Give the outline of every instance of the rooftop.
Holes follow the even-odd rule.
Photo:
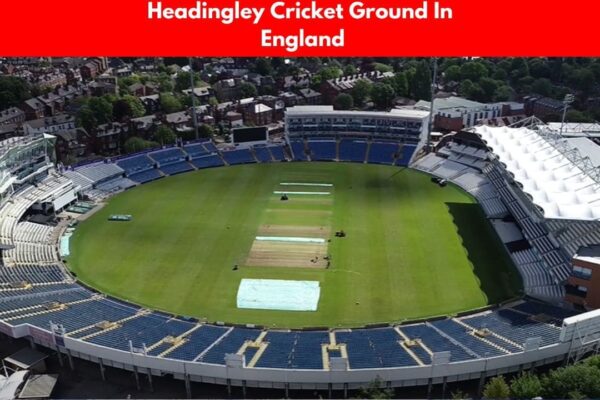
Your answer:
[[[577,252],[574,257],[576,259],[587,262],[595,264],[600,264],[600,245],[591,245],[589,246],[581,247]]]
[[[381,111],[347,111],[335,110],[332,105],[310,105],[306,106],[297,106],[286,108],[286,115],[293,116],[301,116],[309,114],[318,115],[322,115],[333,114],[340,117],[365,117],[369,118],[380,117],[389,117],[408,118],[423,119],[428,117],[429,113],[421,110],[405,109],[393,109],[389,112]]]
[[[600,123],[564,123],[564,125],[559,122],[550,122],[543,126],[540,126],[541,130],[545,128],[551,131],[556,133],[560,133],[562,128],[563,136],[580,137],[600,137]]]
[[[583,157],[576,148],[572,148],[566,140],[555,140],[538,132],[525,128],[479,126],[473,129],[487,144],[505,166],[506,170],[514,176],[514,180],[522,185],[522,190],[530,196],[533,203],[540,207],[545,217],[551,219],[596,220],[600,218],[600,184],[589,159]]]

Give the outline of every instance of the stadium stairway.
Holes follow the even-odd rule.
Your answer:
[[[83,340],[87,340],[111,330],[118,329],[122,324],[126,322],[144,315],[148,315],[151,311],[144,309],[139,309],[138,312],[132,315],[118,320],[112,321],[101,321],[67,333],[67,336]],[[102,322],[106,322],[105,326],[101,326]]]
[[[16,315],[10,317],[2,318],[6,321],[10,321],[28,318],[60,311],[64,310],[68,308],[73,305],[80,304],[93,301],[96,301],[101,297],[98,295],[83,299],[65,303],[55,303],[47,305],[43,305],[43,309],[38,311],[34,311],[29,313],[24,314]]]
[[[495,347],[504,352],[508,354],[515,352],[522,351],[524,347],[486,328],[482,329],[478,329],[457,318],[451,319],[458,324],[464,326],[468,331],[469,329],[471,335],[477,338],[491,346]]]
[[[394,327],[395,330],[402,339],[401,345],[404,349],[415,361],[418,365],[422,366],[427,363],[427,358],[431,359],[432,353],[430,349],[426,347],[420,339],[412,340],[407,336],[397,327]],[[420,357],[416,354],[420,353],[419,348],[426,352],[428,357],[421,355]]]
[[[246,367],[251,368],[255,367],[260,358],[267,348],[269,344],[268,342],[264,341],[267,331],[262,331],[257,338],[253,341],[246,341],[238,351],[237,354],[245,356]]]
[[[302,141],[304,146],[304,151],[308,162],[309,161],[313,161],[312,159],[312,155],[310,149],[308,139],[304,138]]]
[[[367,142],[367,148],[365,154],[364,163],[368,163],[370,153],[372,142],[372,141],[370,138]]]
[[[254,160],[254,162],[259,163],[261,162],[258,158],[255,150],[253,146],[249,147],[249,151],[251,155]]]
[[[148,354],[152,356],[164,357],[182,346],[188,342],[190,336],[196,331],[202,327],[202,324],[196,324],[195,326],[179,335],[174,337],[172,336],[168,336],[160,340],[151,346],[147,348]]]

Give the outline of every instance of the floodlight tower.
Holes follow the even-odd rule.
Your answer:
[[[429,119],[427,135],[427,151],[429,152],[431,149],[431,136],[433,128],[434,120],[434,98],[436,90],[437,84],[437,68],[438,66],[437,57],[433,57],[433,72],[431,88],[430,112]]]
[[[192,61],[192,57],[189,57],[190,88],[191,92],[192,106],[192,115],[193,123],[195,134],[195,139],[198,140],[199,136],[198,125],[196,117],[196,108],[195,95],[194,88],[195,90],[194,78],[194,74]]]
[[[564,105],[563,112],[561,122],[560,135],[562,139],[564,125],[566,116],[566,113],[569,106],[571,104],[574,102],[574,95],[569,93],[570,94],[566,94],[563,100],[563,107]]]

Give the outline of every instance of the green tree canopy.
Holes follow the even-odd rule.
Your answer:
[[[446,81],[460,81],[461,77],[461,70],[460,66],[456,65],[450,65],[444,72],[444,76]]]
[[[551,96],[552,92],[553,86],[550,80],[546,78],[537,78],[531,85],[531,90],[535,93],[544,96]]]
[[[349,75],[353,75],[357,73],[358,72],[357,68],[353,65],[352,64],[348,64],[344,66],[343,71],[343,75],[345,76]]]
[[[493,377],[484,387],[483,394],[484,398],[489,399],[508,399],[510,396],[510,389],[503,376]]]
[[[159,98],[160,106],[161,110],[167,114],[176,112],[181,111],[183,107],[181,103],[178,98],[173,95],[169,93],[161,93]]]
[[[370,94],[372,86],[371,82],[363,79],[359,79],[355,84],[351,91],[351,94],[353,98],[354,102],[357,106],[362,106]]]
[[[582,363],[567,367],[559,368],[548,373],[542,380],[542,384],[544,388],[544,397],[551,398],[566,398],[579,397],[600,398],[600,370],[592,365]]]
[[[262,57],[264,58],[258,58],[255,63],[253,70],[255,72],[261,75],[271,75],[273,72],[273,67],[270,59],[266,58]]]
[[[372,86],[371,93],[371,98],[377,108],[384,109],[391,107],[393,103],[395,96],[395,92],[392,86],[388,84],[384,83],[377,83]]]
[[[0,110],[3,110],[7,108],[17,106],[24,101],[31,97],[31,89],[29,84],[24,79],[10,76],[0,76]]]
[[[258,93],[258,91],[255,85],[251,83],[247,82],[244,82],[240,84],[240,94],[242,98],[256,97]]]
[[[181,91],[190,89],[190,72],[183,71],[178,73],[175,79],[175,91]],[[194,87],[198,87],[203,83],[197,73],[194,73]]]
[[[351,109],[354,105],[354,101],[353,97],[349,94],[344,93],[340,93],[334,100],[334,108],[338,110],[347,110]]]
[[[381,379],[377,378],[368,384],[370,385],[366,387],[361,388],[358,392],[358,399],[392,399],[394,394],[392,390],[387,388],[384,388]]]
[[[123,150],[128,154],[137,152],[152,148],[155,148],[159,146],[158,143],[145,140],[137,136],[133,136],[128,139],[124,142]]]
[[[415,73],[413,80],[413,95],[415,99],[420,100],[424,100],[431,101],[431,87],[432,83],[431,76],[431,72],[428,61],[423,60],[418,63],[416,68]]]
[[[541,396],[543,392],[542,384],[538,376],[530,373],[523,373],[511,381],[510,387],[511,397],[517,399],[531,399],[535,397]]]
[[[482,78],[488,76],[488,70],[485,65],[481,62],[477,61],[469,61],[464,64],[460,67],[461,79],[469,79],[474,82],[478,82]]]
[[[156,130],[153,136],[154,141],[159,143],[160,145],[164,145],[176,143],[177,137],[173,130],[167,126],[161,124]]]
[[[113,104],[113,116],[115,120],[120,121],[127,117],[132,118],[137,118],[145,115],[145,108],[141,100],[137,97],[129,95],[125,95],[120,99],[116,100]]]

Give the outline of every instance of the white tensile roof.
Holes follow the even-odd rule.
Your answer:
[[[513,174],[516,181],[522,184],[524,192],[530,195],[534,203],[543,209],[544,216],[549,219],[600,220],[600,187],[594,178],[587,174],[575,163],[537,132],[526,128],[493,127],[479,126],[474,129],[493,151],[501,162],[505,164],[507,170]]]

